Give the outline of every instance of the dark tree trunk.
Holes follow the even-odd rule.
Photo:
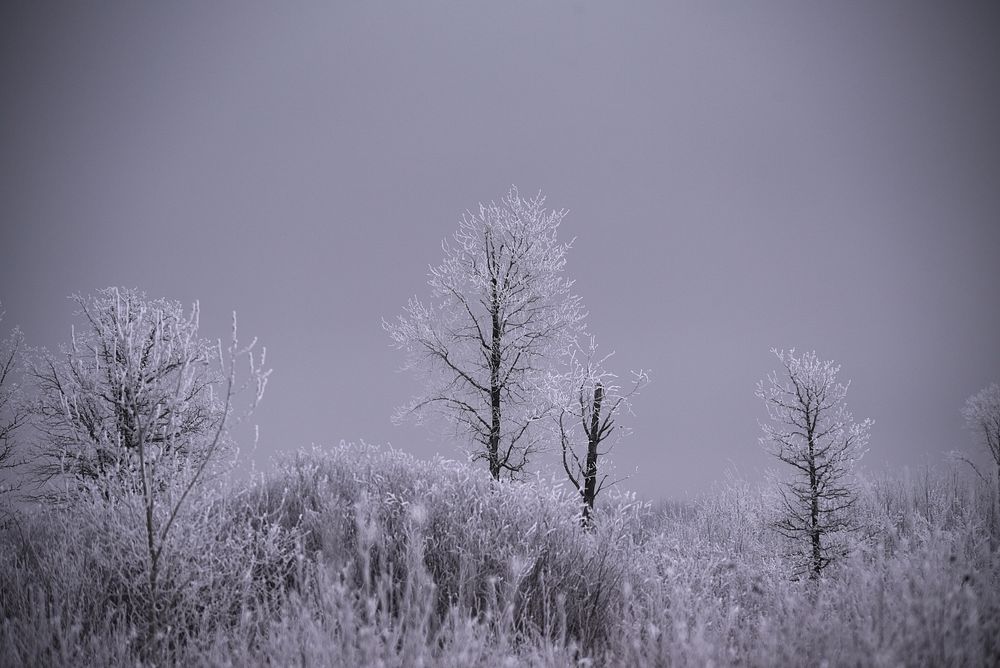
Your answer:
[[[813,438],[810,432],[809,439],[809,458],[808,462],[810,481],[810,531],[812,550],[812,567],[811,578],[818,578],[823,567],[821,539],[821,532],[819,524],[819,494],[818,481],[815,463]]]
[[[590,524],[597,492],[598,456],[598,448],[600,441],[600,414],[603,397],[603,387],[599,382],[594,390],[590,428],[588,432],[588,446],[584,474],[584,483],[583,498],[584,502],[583,521],[586,526]]]
[[[488,461],[491,475],[494,479],[499,480],[501,469],[501,464],[499,456],[499,445],[501,429],[501,388],[500,384],[501,344],[502,333],[497,292],[497,279],[492,278],[492,314],[492,335],[489,365],[490,371],[491,422],[488,449]]]

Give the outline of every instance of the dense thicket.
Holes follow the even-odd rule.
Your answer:
[[[376,447],[343,445],[333,450],[304,452],[285,462],[276,473],[245,484],[206,486],[187,505],[163,559],[162,626],[152,657],[137,612],[143,607],[141,498],[126,494],[25,513],[0,536],[0,665],[135,665],[139,662],[227,665],[574,665],[585,657],[607,665],[996,665],[1000,660],[1000,556],[990,544],[999,531],[988,486],[949,472],[863,480],[854,512],[863,530],[855,535],[850,557],[829,567],[818,580],[789,581],[780,536],[764,529],[773,521],[774,493],[734,480],[688,503],[653,508],[620,495],[608,498],[592,532],[579,526],[576,490],[554,487],[547,481],[496,484],[485,470],[442,460],[426,462]]]

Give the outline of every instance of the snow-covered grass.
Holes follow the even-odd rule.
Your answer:
[[[165,556],[157,638],[146,633],[150,600],[145,574],[141,502],[125,494],[110,502],[101,496],[24,516],[0,534],[0,665],[331,665],[336,666],[669,665],[1000,665],[1000,534],[988,489],[948,471],[863,481],[858,509],[867,531],[854,537],[850,554],[820,581],[790,579],[786,545],[768,527],[775,506],[770,491],[732,478],[693,502],[652,507],[622,495],[604,500],[593,532],[580,527],[574,492],[542,481],[494,484],[484,470],[444,460],[424,461],[369,445],[298,453],[265,478],[236,487],[208,486],[190,503]]]

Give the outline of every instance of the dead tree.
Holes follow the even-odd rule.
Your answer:
[[[611,355],[597,358],[596,344],[591,337],[587,350],[575,344],[568,352],[565,371],[557,377],[555,394],[557,406],[555,413],[564,471],[571,483],[579,492],[583,506],[582,521],[585,526],[591,526],[595,503],[608,478],[608,473],[599,478],[601,458],[606,456],[620,436],[627,432],[615,422],[624,413],[632,413],[631,399],[650,381],[645,371],[633,372],[629,386],[624,389],[619,385],[617,376],[604,367]],[[585,443],[585,455],[583,461],[576,451]]]

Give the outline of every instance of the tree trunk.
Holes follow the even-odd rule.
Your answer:
[[[492,335],[489,365],[490,371],[491,422],[488,449],[488,461],[491,475],[494,479],[499,480],[501,468],[499,457],[499,447],[501,424],[501,396],[500,377],[501,355],[501,327],[497,289],[497,281],[494,276],[491,287],[491,299]]]
[[[819,495],[818,482],[815,464],[813,443],[810,436],[809,443],[809,465],[810,487],[810,530],[812,550],[812,578],[818,578],[823,567],[820,530],[819,523]]]
[[[590,429],[588,433],[588,446],[584,474],[584,489],[583,496],[584,500],[583,521],[585,525],[590,525],[597,491],[597,478],[598,468],[597,463],[600,432],[600,414],[603,397],[603,387],[599,382],[594,389]]]

